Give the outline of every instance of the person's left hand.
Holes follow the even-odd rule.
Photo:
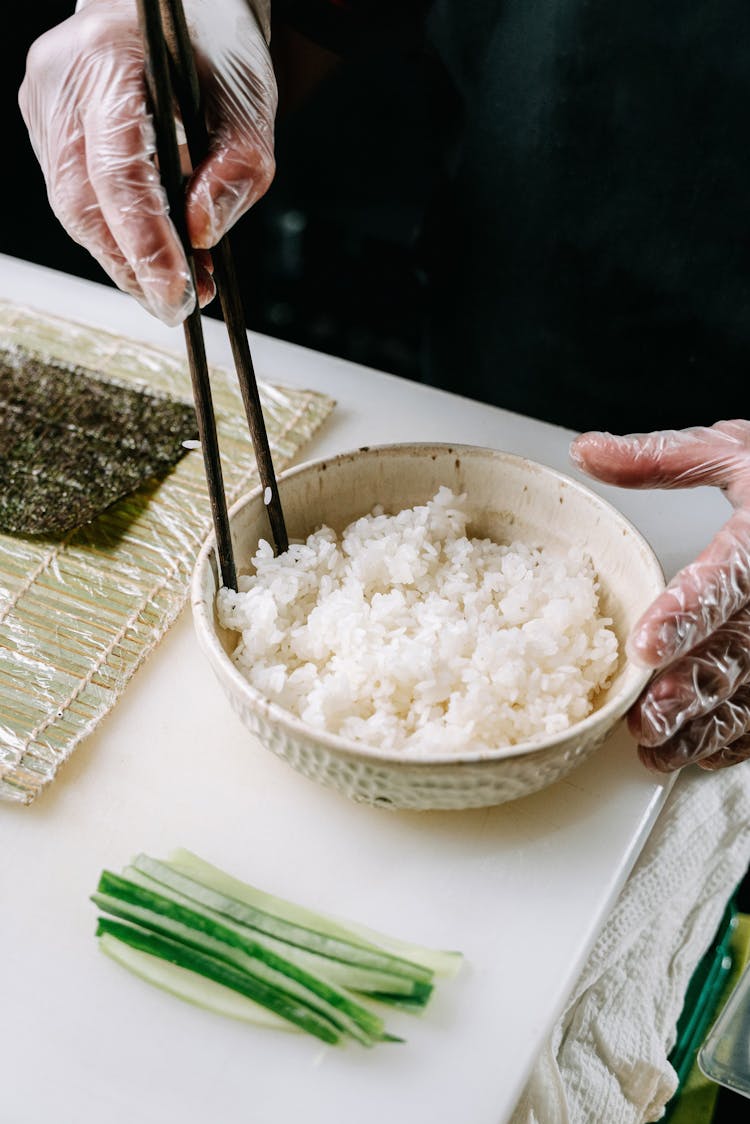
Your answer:
[[[627,641],[629,658],[657,672],[627,717],[630,731],[638,741],[641,760],[654,771],[668,772],[692,763],[713,771],[750,758],[750,420],[733,420],[706,427],[622,437],[592,432],[581,434],[571,445],[572,463],[600,481],[621,486],[673,488],[713,485],[720,487],[735,510],[731,517],[697,559],[679,572],[639,620]]]

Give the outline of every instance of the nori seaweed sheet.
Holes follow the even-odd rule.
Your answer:
[[[98,514],[150,478],[164,474],[186,453],[181,442],[198,437],[193,405],[104,378],[89,370],[42,357],[21,348],[0,349],[0,531],[10,534],[60,536],[94,519]]]

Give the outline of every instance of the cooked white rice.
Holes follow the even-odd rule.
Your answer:
[[[590,713],[596,693],[615,672],[618,644],[610,620],[599,615],[597,579],[591,561],[580,548],[557,552],[517,542],[507,545],[465,537],[469,514],[466,499],[443,486],[430,503],[389,516],[380,509],[354,522],[339,536],[325,526],[276,559],[269,544],[262,541],[254,558],[255,575],[239,578],[240,592],[222,589],[217,596],[221,625],[242,633],[233,657],[238,668],[259,691],[313,727],[375,746],[417,755],[494,748],[561,731]]]

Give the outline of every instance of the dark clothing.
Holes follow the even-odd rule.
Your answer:
[[[750,363],[750,4],[741,0],[434,0],[424,27],[423,50],[438,56],[454,84],[454,105],[433,125],[444,150],[444,173],[426,207],[420,250],[429,282],[425,380],[474,397],[580,429],[647,430],[749,415],[746,376]],[[357,28],[349,43],[359,48],[368,17],[380,35],[386,25],[397,38],[401,20],[411,28],[422,4],[374,4],[366,0],[288,0],[311,19],[314,9],[336,11],[338,41],[346,46],[345,27]]]
[[[396,38],[401,48],[423,43],[425,35],[425,17],[430,6],[430,0],[271,0],[274,20],[290,24],[313,41],[328,49],[344,54],[370,47],[375,38],[392,43]]]
[[[750,99],[750,7],[745,0],[542,0],[475,0],[465,5],[439,0],[431,16],[430,34],[462,97],[465,110],[460,164],[433,216],[429,240],[432,252],[429,369],[435,383],[576,428],[635,430],[688,425],[750,414],[746,375],[750,369],[750,148],[746,136]]]
[[[750,8],[749,0],[432,0],[273,0],[274,13],[297,21],[302,31],[353,55],[305,109],[279,125],[277,183],[235,233],[252,327],[401,373],[418,375],[420,324],[424,321],[421,378],[440,386],[578,429],[644,430],[750,416],[746,384],[750,361]],[[3,251],[105,281],[99,266],[65,234],[53,215],[18,112],[9,115],[14,176],[8,180]],[[9,105],[15,98],[27,46],[47,27],[71,13],[71,0],[44,0],[11,25]],[[279,249],[274,216],[288,207],[309,220],[301,254],[307,273],[297,281],[296,250]],[[292,261],[293,299],[276,293],[277,274]]]

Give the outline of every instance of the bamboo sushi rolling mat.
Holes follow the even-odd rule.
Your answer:
[[[0,535],[0,799],[28,804],[54,779],[61,764],[117,701],[131,676],[164,634],[187,600],[192,569],[200,546],[212,529],[201,452],[190,451],[165,478],[148,482],[84,526],[56,540]],[[0,300],[0,344],[94,371],[103,377],[191,402],[191,384],[186,362],[176,355]],[[227,501],[231,503],[260,482],[235,373],[211,367],[212,382]],[[288,464],[333,409],[334,401],[316,392],[260,383],[260,394],[276,469]]]

